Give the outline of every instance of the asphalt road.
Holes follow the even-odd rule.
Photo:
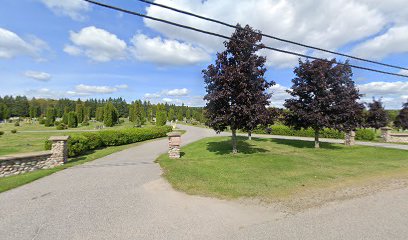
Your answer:
[[[167,150],[167,139],[154,141],[78,166],[62,171],[15,189],[0,194],[0,239],[158,239],[339,239],[408,239],[408,188],[379,192],[373,195],[342,201],[332,202],[321,207],[311,208],[301,212],[291,213],[276,206],[265,206],[241,203],[187,195],[173,190],[166,181],[162,179],[160,167],[153,162],[159,155]],[[188,132],[181,139],[186,144],[214,134],[212,130],[183,126]]]

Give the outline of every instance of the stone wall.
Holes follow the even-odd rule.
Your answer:
[[[41,169],[47,169],[62,165],[67,161],[68,154],[67,142],[69,138],[68,136],[62,136],[60,137],[52,137],[49,139],[53,142],[51,151],[45,151],[32,153],[28,153],[18,154],[0,157],[0,177],[5,177],[30,172]]]
[[[383,128],[381,129],[382,133],[382,137],[384,141],[385,142],[402,143],[408,143],[408,134],[406,133],[392,133],[391,130],[393,129],[389,128]]]
[[[51,168],[55,166],[55,162],[51,161],[48,161],[52,154],[51,151],[44,151],[46,152],[29,153],[25,154],[21,154],[10,156],[0,157],[0,177],[5,177],[34,171],[40,169],[44,169]]]

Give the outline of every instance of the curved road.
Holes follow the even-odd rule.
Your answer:
[[[82,165],[67,169],[18,188],[0,194],[0,239],[159,239],[348,239],[406,239],[408,235],[408,189],[404,188],[396,190],[379,192],[373,195],[360,198],[327,204],[322,207],[314,208],[293,214],[277,207],[260,206],[187,195],[173,190],[161,177],[160,167],[153,162],[159,155],[167,150],[167,139],[163,139],[143,144]],[[211,130],[193,127],[181,126],[188,131],[182,137],[184,145],[205,137],[216,135]]]

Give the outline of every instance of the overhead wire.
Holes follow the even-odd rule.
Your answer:
[[[408,70],[408,68],[406,68],[399,66],[389,64],[380,62],[359,57],[354,56],[347,54],[329,50],[309,45],[293,41],[278,37],[268,34],[262,33],[258,33],[264,37],[291,44],[303,47],[328,53],[345,57],[357,60],[375,64],[402,70]],[[207,17],[183,10],[172,7],[162,4],[147,0],[138,0],[138,1],[156,6],[187,15],[197,18],[212,22],[236,29],[244,29],[242,27],[224,22],[216,19]]]
[[[208,31],[193,27],[177,23],[167,20],[150,16],[144,14],[129,10],[96,1],[90,0],[82,0],[102,7],[114,10],[133,15],[146,18],[152,20],[164,23],[178,27],[198,32],[205,34],[214,36],[222,38],[229,40],[233,40],[232,38],[224,35]],[[320,60],[325,62],[332,63],[331,60],[324,59],[303,54],[281,49],[276,48],[268,46],[261,44],[254,44],[250,42],[243,40],[237,39],[233,39],[235,40],[258,47],[278,52],[283,53],[314,60]],[[345,66],[349,66],[353,68],[385,74],[390,75],[401,77],[408,78],[408,75],[399,74],[371,68],[345,63],[339,62],[335,62],[336,64]]]

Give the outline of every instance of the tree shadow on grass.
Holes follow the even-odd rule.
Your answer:
[[[231,154],[232,152],[232,142],[230,138],[229,140],[218,142],[220,141],[214,142],[208,142],[207,145],[207,150],[211,152],[215,152],[218,155],[222,155]],[[256,153],[267,152],[268,150],[261,148],[259,148],[247,141],[244,141],[247,139],[242,137],[238,137],[237,140],[237,145],[238,153],[245,154],[252,154]]]
[[[297,140],[281,139],[267,139],[271,142],[278,144],[290,146],[296,148],[315,148],[315,144],[314,141]],[[342,147],[337,144],[322,142],[320,142],[320,148],[323,149],[342,149]],[[261,139],[264,140],[266,139]]]

